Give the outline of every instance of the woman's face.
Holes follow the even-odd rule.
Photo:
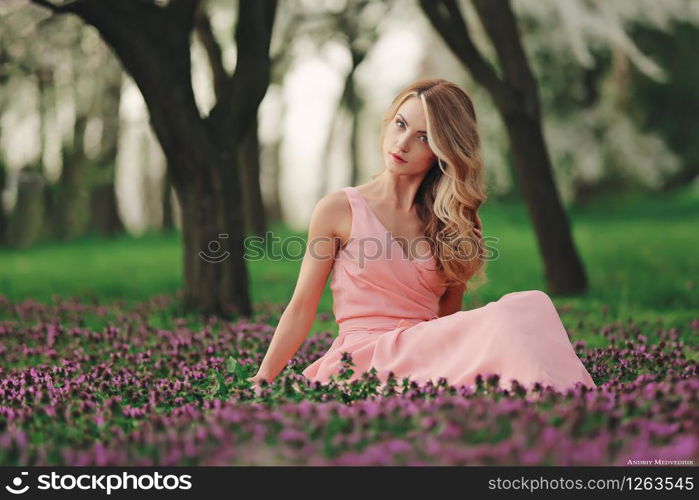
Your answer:
[[[426,173],[432,166],[436,158],[428,143],[426,121],[421,100],[415,96],[411,96],[403,102],[393,119],[387,126],[384,137],[383,146],[384,161],[388,170],[398,175],[420,175]]]

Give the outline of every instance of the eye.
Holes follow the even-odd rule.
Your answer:
[[[405,124],[401,121],[403,120],[398,119],[394,122],[400,126]],[[401,126],[400,128],[402,128]]]
[[[423,142],[427,143],[429,142],[427,136],[425,135],[420,135],[421,139],[424,139]]]

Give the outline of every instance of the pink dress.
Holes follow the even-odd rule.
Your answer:
[[[405,376],[420,383],[445,377],[450,385],[474,384],[476,375],[500,374],[500,387],[509,388],[512,377],[528,388],[536,381],[563,390],[581,383],[591,388],[596,385],[575,352],[553,303],[546,293],[536,290],[513,292],[481,307],[438,317],[439,300],[445,290],[436,271],[434,258],[408,259],[401,245],[394,240],[356,188],[348,187],[342,189],[348,197],[352,212],[351,234],[346,246],[338,251],[332,273],[333,312],[339,327],[339,334],[325,354],[305,368],[303,375],[310,380],[327,383],[330,375],[340,373],[342,352],[350,352],[355,365],[351,381],[374,366],[382,383],[391,370],[400,382]]]

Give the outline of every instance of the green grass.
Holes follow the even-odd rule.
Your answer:
[[[589,291],[578,297],[553,297],[566,325],[575,325],[587,331],[615,321],[655,322],[687,329],[690,321],[699,316],[699,263],[696,257],[699,242],[699,192],[688,187],[672,193],[660,195],[631,195],[602,199],[587,207],[572,207],[569,211],[575,241],[586,268],[590,282]],[[50,302],[54,296],[75,297],[81,301],[107,303],[122,301],[128,305],[159,294],[170,294],[181,288],[182,251],[179,233],[147,234],[139,238],[125,236],[109,239],[90,237],[67,243],[44,243],[26,250],[0,249],[0,293],[14,301],[32,298],[41,302]],[[546,290],[541,261],[526,210],[522,203],[487,202],[481,213],[485,235],[500,238],[496,245],[500,256],[488,264],[488,283],[466,294],[463,309],[469,309],[483,305],[513,291],[533,289]],[[293,292],[301,259],[281,261],[249,261],[254,303],[286,303]],[[318,310],[322,313],[332,313],[332,298],[327,285]],[[306,236],[277,226],[272,229],[277,236]],[[312,332],[334,327],[334,321],[317,321]],[[691,331],[682,335],[695,344]],[[168,317],[158,320],[167,323]]]

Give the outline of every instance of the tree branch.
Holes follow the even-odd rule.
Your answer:
[[[475,80],[490,91],[495,100],[506,106],[514,97],[511,89],[500,79],[495,71],[482,55],[471,39],[467,25],[455,0],[420,0],[420,6],[434,27],[442,37],[452,51],[469,70]]]
[[[227,82],[221,96],[209,115],[209,121],[225,127],[221,130],[224,137],[229,137],[232,132],[228,127],[234,124],[237,128],[234,133],[243,133],[263,98],[269,84],[271,70],[270,51],[271,38],[277,4],[277,0],[258,0],[254,1],[240,1],[235,38],[238,53],[235,73]],[[237,95],[244,95],[245,99],[238,100],[239,106],[236,110],[231,106]]]
[[[168,13],[168,18],[176,23],[181,29],[185,30],[189,33],[193,28],[194,21],[196,14],[200,7],[204,2],[201,0],[171,0],[166,9]]]
[[[217,100],[221,100],[227,78],[227,74],[223,65],[222,50],[215,38],[205,6],[205,2],[201,2],[197,10],[195,16],[195,30],[206,51],[213,76],[215,93]]]
[[[523,47],[516,19],[511,7],[509,0],[472,0],[484,27],[496,50],[503,72],[504,80],[514,88],[521,92],[524,97],[533,98],[533,102],[524,102],[527,114],[532,113],[531,117],[539,114],[539,108],[537,84],[528,62],[527,56]]]
[[[238,24],[236,30],[235,39],[238,52],[238,59],[236,69],[236,74],[249,71],[259,67],[260,61],[269,59],[269,52],[272,30],[276,8],[277,0],[258,0],[254,2],[240,2]]]
[[[77,4],[82,3],[82,0],[73,0],[69,2],[58,5],[51,2],[47,0],[29,0],[33,3],[37,5],[48,9],[57,14],[68,13],[72,13]]]

